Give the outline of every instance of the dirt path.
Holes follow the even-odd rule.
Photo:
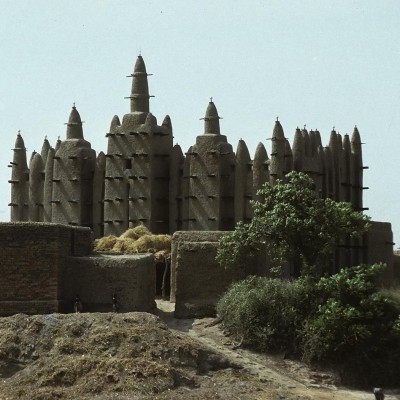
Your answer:
[[[332,399],[339,400],[374,400],[374,394],[366,392],[349,390],[343,388],[339,388],[334,384],[334,380],[330,374],[314,371],[299,363],[283,359],[282,357],[273,357],[255,353],[239,347],[224,335],[219,325],[213,325],[213,318],[196,319],[177,319],[173,317],[174,304],[163,300],[157,300],[157,304],[160,318],[167,324],[170,329],[185,334],[222,353],[225,357],[242,366],[243,370],[247,372],[267,387],[271,388],[274,393],[279,393],[278,397],[270,397],[267,392],[264,397],[261,393],[259,399],[264,399],[274,398],[287,399],[291,398],[295,399],[324,400]],[[390,392],[385,395],[385,400],[400,400],[400,392]]]

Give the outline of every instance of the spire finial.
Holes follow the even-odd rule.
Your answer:
[[[276,122],[279,122],[279,117],[277,115],[276,120]]]
[[[18,130],[18,135],[21,135],[21,130]]]
[[[303,129],[306,130],[306,125],[305,123]]]
[[[335,130],[335,126],[333,126],[332,130]]]
[[[45,135],[45,140],[47,140],[47,135]]]
[[[213,97],[210,97],[210,102],[213,102]]]
[[[57,140],[60,141],[60,136],[58,136]]]
[[[72,108],[75,109],[76,107],[76,103],[74,101],[73,104]]]

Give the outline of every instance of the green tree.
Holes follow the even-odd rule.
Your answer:
[[[238,223],[235,230],[221,239],[217,256],[219,263],[225,267],[243,267],[249,260],[249,256],[255,255],[261,248],[265,248],[271,260],[281,264],[288,261],[295,261],[295,265],[299,266],[298,270],[307,266],[323,265],[333,253],[341,238],[348,236],[353,237],[359,237],[369,229],[369,218],[361,213],[353,210],[352,204],[343,202],[337,202],[331,199],[320,199],[314,188],[314,183],[306,173],[292,172],[286,175],[285,181],[279,181],[273,186],[266,184],[257,192],[259,200],[251,202],[255,215],[250,223]]]

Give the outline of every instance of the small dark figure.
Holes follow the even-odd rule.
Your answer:
[[[378,400],[384,400],[384,393],[382,388],[373,388],[373,392],[375,396],[375,399]]]
[[[119,307],[117,297],[117,295],[114,291],[112,298],[112,302],[113,312],[118,312]]]
[[[76,296],[74,304],[74,312],[77,313],[81,313],[83,309],[82,303],[80,299],[80,297],[81,296],[77,295]]]

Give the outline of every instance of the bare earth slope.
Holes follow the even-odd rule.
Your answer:
[[[300,365],[266,357],[235,348],[223,334],[218,326],[208,326],[212,319],[194,320],[176,320],[172,316],[170,303],[159,301],[159,316],[145,313],[107,314],[96,313],[39,315],[35,316],[17,315],[0,319],[0,400],[27,399],[191,399],[338,399],[373,399],[372,394],[360,392],[338,390],[334,387],[331,376],[310,371]],[[387,396],[387,400],[400,398],[393,394]]]

